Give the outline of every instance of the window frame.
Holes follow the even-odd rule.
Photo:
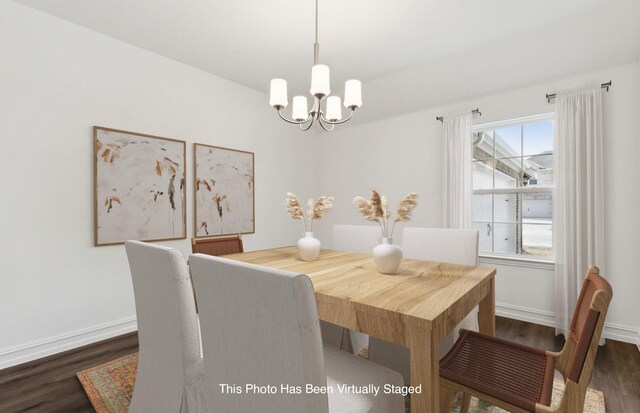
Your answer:
[[[541,265],[544,267],[555,265],[555,249],[553,249],[553,254],[550,256],[528,255],[515,253],[504,253],[489,251],[480,251],[479,256],[481,260],[490,262],[493,260],[515,263],[520,263],[524,266],[532,265],[537,266]],[[471,131],[473,137],[474,133],[489,131],[519,125],[524,125],[528,123],[537,123],[549,120],[554,121],[555,116],[555,112],[551,112],[542,114],[488,123],[473,125]],[[492,176],[492,189],[472,189],[472,195],[489,195],[512,194],[543,193],[548,193],[553,195],[555,188],[555,175],[553,186],[500,188],[495,188],[495,170]],[[520,155],[506,158],[502,157],[496,158],[495,149],[495,140],[493,143],[493,153],[491,158],[483,158],[493,161],[503,159],[520,158],[522,164],[525,157],[534,155],[525,155],[523,150],[524,142],[521,136],[521,148]],[[501,223],[510,224],[522,224],[519,222],[495,221],[495,204],[492,200],[491,217],[492,219],[491,224]],[[486,219],[475,221],[472,216],[472,223],[487,223]],[[477,159],[472,156],[472,167],[477,162],[483,159]],[[552,217],[552,228],[556,225]],[[555,146],[552,153],[555,157]],[[555,203],[555,196],[552,201]]]

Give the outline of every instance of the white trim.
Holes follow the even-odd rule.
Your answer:
[[[525,123],[534,122],[547,119],[553,119],[555,115],[555,111],[547,113],[536,115],[506,120],[487,123],[475,125],[472,126],[472,131],[475,132],[482,130],[489,129],[517,124],[521,124]]]
[[[614,323],[605,322],[605,325],[603,333],[604,337],[608,339],[635,344],[640,351],[640,333],[636,327]]]
[[[528,322],[551,327],[555,327],[555,314],[549,311],[519,306],[500,302],[496,302],[496,315],[499,316]],[[604,338],[624,342],[635,344],[640,352],[640,329],[631,326],[614,323],[606,322],[603,333]]]
[[[555,327],[555,315],[553,312],[520,306],[504,303],[496,302],[496,315],[537,324],[551,327]]]
[[[540,259],[524,258],[506,255],[482,254],[479,257],[479,262],[483,264],[511,266],[529,268],[533,268],[553,271],[555,268],[555,262],[550,260]]]
[[[553,193],[555,187],[546,186],[542,187],[532,186],[525,187],[498,188],[484,189],[474,189],[473,192],[474,195],[504,194],[510,194],[521,193],[525,194],[532,193]]]
[[[137,330],[136,316],[122,319],[91,327],[78,330],[23,344],[17,346],[0,349],[0,369],[2,369],[51,355],[106,339],[127,333]]]

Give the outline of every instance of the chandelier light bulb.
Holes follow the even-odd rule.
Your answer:
[[[270,102],[269,102],[272,107],[287,107],[288,103],[287,90],[287,84],[286,80],[282,79],[272,79],[271,81],[270,98]]]
[[[302,121],[308,118],[308,113],[307,98],[304,96],[293,96],[293,101],[292,118],[296,121]]]
[[[314,96],[320,98],[330,95],[330,70],[328,66],[319,64],[312,67],[312,73],[311,86],[310,93]]]
[[[345,89],[344,106],[347,108],[358,108],[362,105],[361,90],[361,81],[354,79],[345,82]]]
[[[326,119],[330,121],[338,121],[342,119],[341,106],[341,98],[338,96],[329,96],[326,101]]]

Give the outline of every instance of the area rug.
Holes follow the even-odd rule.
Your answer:
[[[602,391],[589,388],[588,387],[586,395],[583,413],[606,413],[604,395]],[[507,413],[509,412],[472,396],[469,409],[469,413]],[[555,377],[554,382],[552,400],[552,406],[559,403],[564,390],[564,384],[562,379]],[[461,402],[461,396],[453,404],[452,412],[459,413]]]
[[[134,353],[86,370],[77,373],[77,376],[83,387],[90,401],[97,413],[127,413],[133,392],[136,375],[138,354]]]
[[[137,368],[137,352],[80,372],[77,375],[86,393],[97,413],[127,413],[133,392]],[[584,413],[606,413],[605,409],[604,394],[600,391],[588,388],[585,402]],[[472,397],[469,413],[505,413],[507,411]],[[560,378],[556,378],[554,382],[553,399],[552,403],[558,404],[565,386]],[[452,412],[459,413],[460,405],[460,399],[454,403]]]

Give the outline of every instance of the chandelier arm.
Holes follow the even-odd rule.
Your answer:
[[[320,116],[322,120],[323,121],[328,124],[335,125],[346,123],[348,121],[352,118],[355,111],[356,110],[351,110],[351,111],[350,115],[346,118],[342,120],[338,121],[330,121],[325,118],[324,117],[324,113],[321,113]]]
[[[312,116],[308,116],[308,118],[302,121],[297,121],[288,119],[282,115],[281,110],[282,109],[279,109],[277,110],[280,117],[280,118],[289,123],[294,124],[300,125],[305,123],[308,122],[311,117]]]
[[[322,128],[323,129],[326,131],[330,132],[333,131],[333,130],[335,126],[332,124],[330,128],[328,128],[324,125],[323,121],[323,117],[319,117],[321,118],[318,118],[318,122]]]
[[[308,131],[310,129],[314,122],[314,118],[312,117],[311,116],[311,120],[308,125],[309,126],[304,127],[302,123],[300,125],[299,123],[299,128],[303,131]]]

